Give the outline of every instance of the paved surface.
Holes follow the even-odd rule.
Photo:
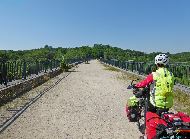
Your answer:
[[[100,138],[107,139],[119,138],[124,139],[138,139],[141,134],[139,132],[136,125],[133,123],[129,123],[126,117],[125,112],[125,105],[127,100],[132,94],[126,88],[128,85],[121,80],[117,78],[121,73],[104,70],[104,68],[99,62],[94,60],[89,63],[91,64],[81,64],[76,70],[76,72],[72,72],[69,76],[60,82],[59,84],[44,95],[35,103],[31,106],[12,124],[0,135],[0,139],[70,139],[83,139],[92,138],[96,139]]]

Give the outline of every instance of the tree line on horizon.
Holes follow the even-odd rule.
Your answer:
[[[65,60],[74,59],[97,58],[112,59],[116,59],[121,61],[125,61],[132,60],[138,62],[154,62],[154,57],[158,54],[163,52],[156,52],[150,53],[148,54],[144,52],[127,49],[125,50],[117,47],[113,47],[109,45],[98,44],[94,44],[92,47],[88,46],[84,46],[72,48],[61,48],[63,47],[54,48],[51,46],[46,45],[42,48],[27,50],[20,50],[16,51],[10,50],[0,50],[0,61],[11,61],[20,60],[33,61],[38,60],[42,61],[56,59],[56,60],[60,60],[64,57]],[[170,54],[168,51],[167,53],[170,57],[170,61],[171,63],[180,62],[186,64],[190,64],[190,52],[185,52],[173,54]]]

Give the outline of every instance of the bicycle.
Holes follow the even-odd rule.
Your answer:
[[[132,83],[137,80],[132,80],[130,85],[126,88],[129,89],[133,89],[133,93],[138,100],[137,107],[137,118],[136,116],[137,120],[136,118],[138,128],[141,133],[143,134],[145,133],[146,121],[146,113],[148,109],[148,105],[150,96],[149,92],[150,90],[150,85],[149,85],[142,89],[142,90],[135,87],[135,84]]]
[[[139,139],[190,139],[190,116],[187,115],[182,112],[179,112],[175,114],[170,112],[161,112],[160,114],[149,111],[148,110],[150,95],[150,88],[151,84],[141,90],[135,87],[136,86],[132,83],[136,80],[132,80],[131,84],[126,88],[129,89],[133,89],[133,93],[138,100],[137,107],[136,121],[138,126],[139,131],[144,135],[139,137],[141,138]]]

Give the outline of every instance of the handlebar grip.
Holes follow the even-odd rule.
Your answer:
[[[136,84],[134,84],[132,85],[133,89],[136,89],[136,87],[137,89]]]

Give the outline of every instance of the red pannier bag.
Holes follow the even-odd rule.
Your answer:
[[[155,139],[159,138],[159,137],[163,132],[167,126],[167,124],[163,119],[162,120],[160,116],[155,113],[151,112],[147,112],[146,115],[146,129],[145,133],[148,139]]]
[[[183,122],[190,123],[190,116],[189,116],[186,114],[182,112],[177,112],[179,113],[174,114],[180,117]]]
[[[137,121],[139,114],[139,108],[136,106],[130,106],[126,105],[126,113],[128,118],[130,122],[137,122]]]

